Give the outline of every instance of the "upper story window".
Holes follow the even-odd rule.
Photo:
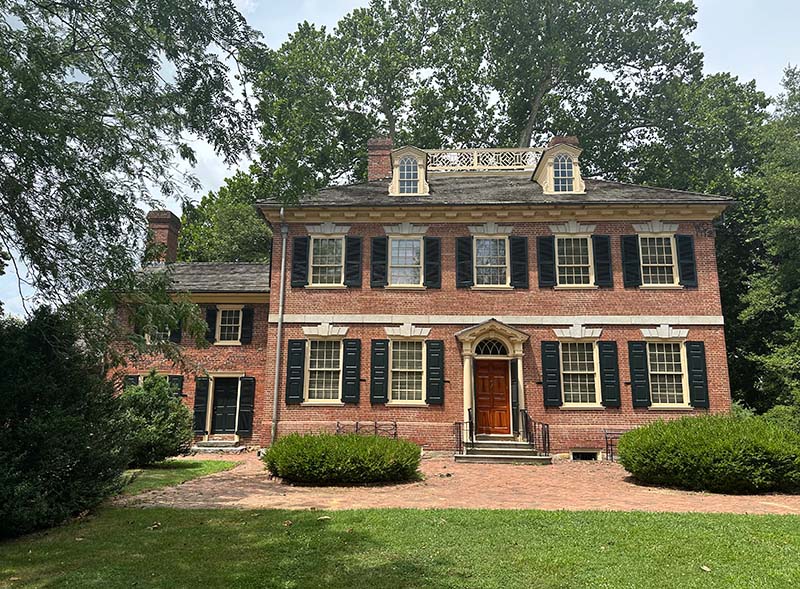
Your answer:
[[[406,146],[393,151],[391,156],[392,166],[392,180],[388,190],[391,195],[427,195],[429,191],[426,170],[428,153],[420,149],[412,146]]]
[[[684,405],[688,404],[686,397],[686,387],[684,383],[684,374],[683,347],[679,342],[647,342],[649,376],[651,391],[651,400],[654,405]]]
[[[388,285],[393,286],[422,286],[422,238],[416,237],[390,237],[389,276]]]
[[[554,158],[553,165],[553,192],[574,192],[574,169],[572,157],[566,154],[559,154]]]
[[[641,266],[641,279],[643,285],[677,285],[677,274],[675,266],[674,239],[672,235],[660,236],[640,235],[639,239]]]
[[[599,405],[597,378],[598,373],[597,364],[597,356],[594,342],[560,342],[561,358],[563,397],[564,404],[589,405]]]
[[[507,237],[479,237],[474,240],[475,246],[475,286],[509,286],[509,270],[508,241]]]
[[[591,260],[591,239],[587,236],[570,236],[568,237],[556,237],[556,250],[557,284],[566,286],[585,285],[593,284],[593,272]]]
[[[415,194],[419,192],[419,165],[417,159],[410,156],[406,156],[401,159],[399,165],[399,194]]]
[[[217,329],[216,341],[220,343],[239,343],[241,337],[242,315],[242,307],[232,308],[219,307]]]
[[[393,340],[390,345],[391,349],[390,378],[391,383],[390,390],[390,401],[395,402],[422,402],[424,398],[423,384],[424,380],[424,341]]]
[[[311,237],[311,260],[310,285],[344,285],[344,237]]]
[[[308,367],[308,381],[306,398],[310,401],[339,401],[341,396],[342,356],[342,340],[310,340]]]

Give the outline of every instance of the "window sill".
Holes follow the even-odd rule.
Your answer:
[[[557,285],[552,288],[555,290],[597,290],[600,288],[596,285],[590,284],[588,285]]]
[[[423,285],[388,285],[384,287],[387,290],[413,290],[424,291],[427,287]]]
[[[427,408],[429,405],[423,402],[406,402],[390,401],[386,403],[386,406],[391,407],[399,407],[420,408]]]
[[[643,285],[638,286],[642,290],[683,290],[685,286],[679,285],[655,285],[657,284],[649,285]]]
[[[652,405],[648,407],[648,410],[655,411],[693,411],[694,407],[687,405],[676,405],[672,406],[666,405]]]
[[[299,405],[306,407],[341,407],[345,406],[345,403],[338,401],[332,401],[328,402],[322,401],[304,401]]]
[[[565,404],[560,406],[560,409],[566,411],[576,410],[579,411],[605,411],[605,407],[601,405],[571,405]]]
[[[216,341],[212,344],[215,346],[223,346],[221,347],[230,346],[240,346],[242,345],[240,341]]]
[[[349,288],[345,285],[307,285],[303,288],[313,290],[340,290]]]
[[[470,290],[485,291],[509,291],[514,290],[514,287],[507,285],[473,285]]]

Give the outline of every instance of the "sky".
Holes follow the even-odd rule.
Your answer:
[[[787,64],[800,65],[800,0],[695,0],[698,10],[696,17],[698,25],[692,37],[705,54],[705,73],[726,71],[738,76],[741,81],[755,80],[759,88],[770,96],[779,93],[782,73]],[[263,33],[265,42],[272,47],[278,47],[302,20],[333,27],[339,19],[353,9],[367,4],[367,0],[236,0],[241,11],[253,27]],[[195,172],[203,188],[193,197],[197,199],[210,190],[216,190],[234,170],[223,163],[208,146],[197,144],[198,164]],[[7,313],[22,314],[23,309],[13,272],[0,277],[0,297]],[[165,204],[176,213],[181,213],[175,202]]]

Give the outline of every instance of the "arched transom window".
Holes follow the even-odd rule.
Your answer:
[[[508,355],[508,350],[504,343],[496,339],[490,339],[485,339],[478,343],[475,349],[475,354],[481,356],[504,356]]]
[[[419,166],[417,161],[414,157],[406,156],[401,159],[399,163],[399,194],[415,194],[419,192]]]
[[[574,192],[574,171],[573,160],[571,156],[562,153],[556,156],[553,163],[553,188],[554,192]]]

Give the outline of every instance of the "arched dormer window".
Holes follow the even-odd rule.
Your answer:
[[[562,153],[555,156],[553,163],[553,192],[573,192],[574,188],[574,171],[573,160],[571,156]]]
[[[419,192],[419,165],[417,159],[411,156],[404,156],[399,163],[399,194],[415,194]]]

